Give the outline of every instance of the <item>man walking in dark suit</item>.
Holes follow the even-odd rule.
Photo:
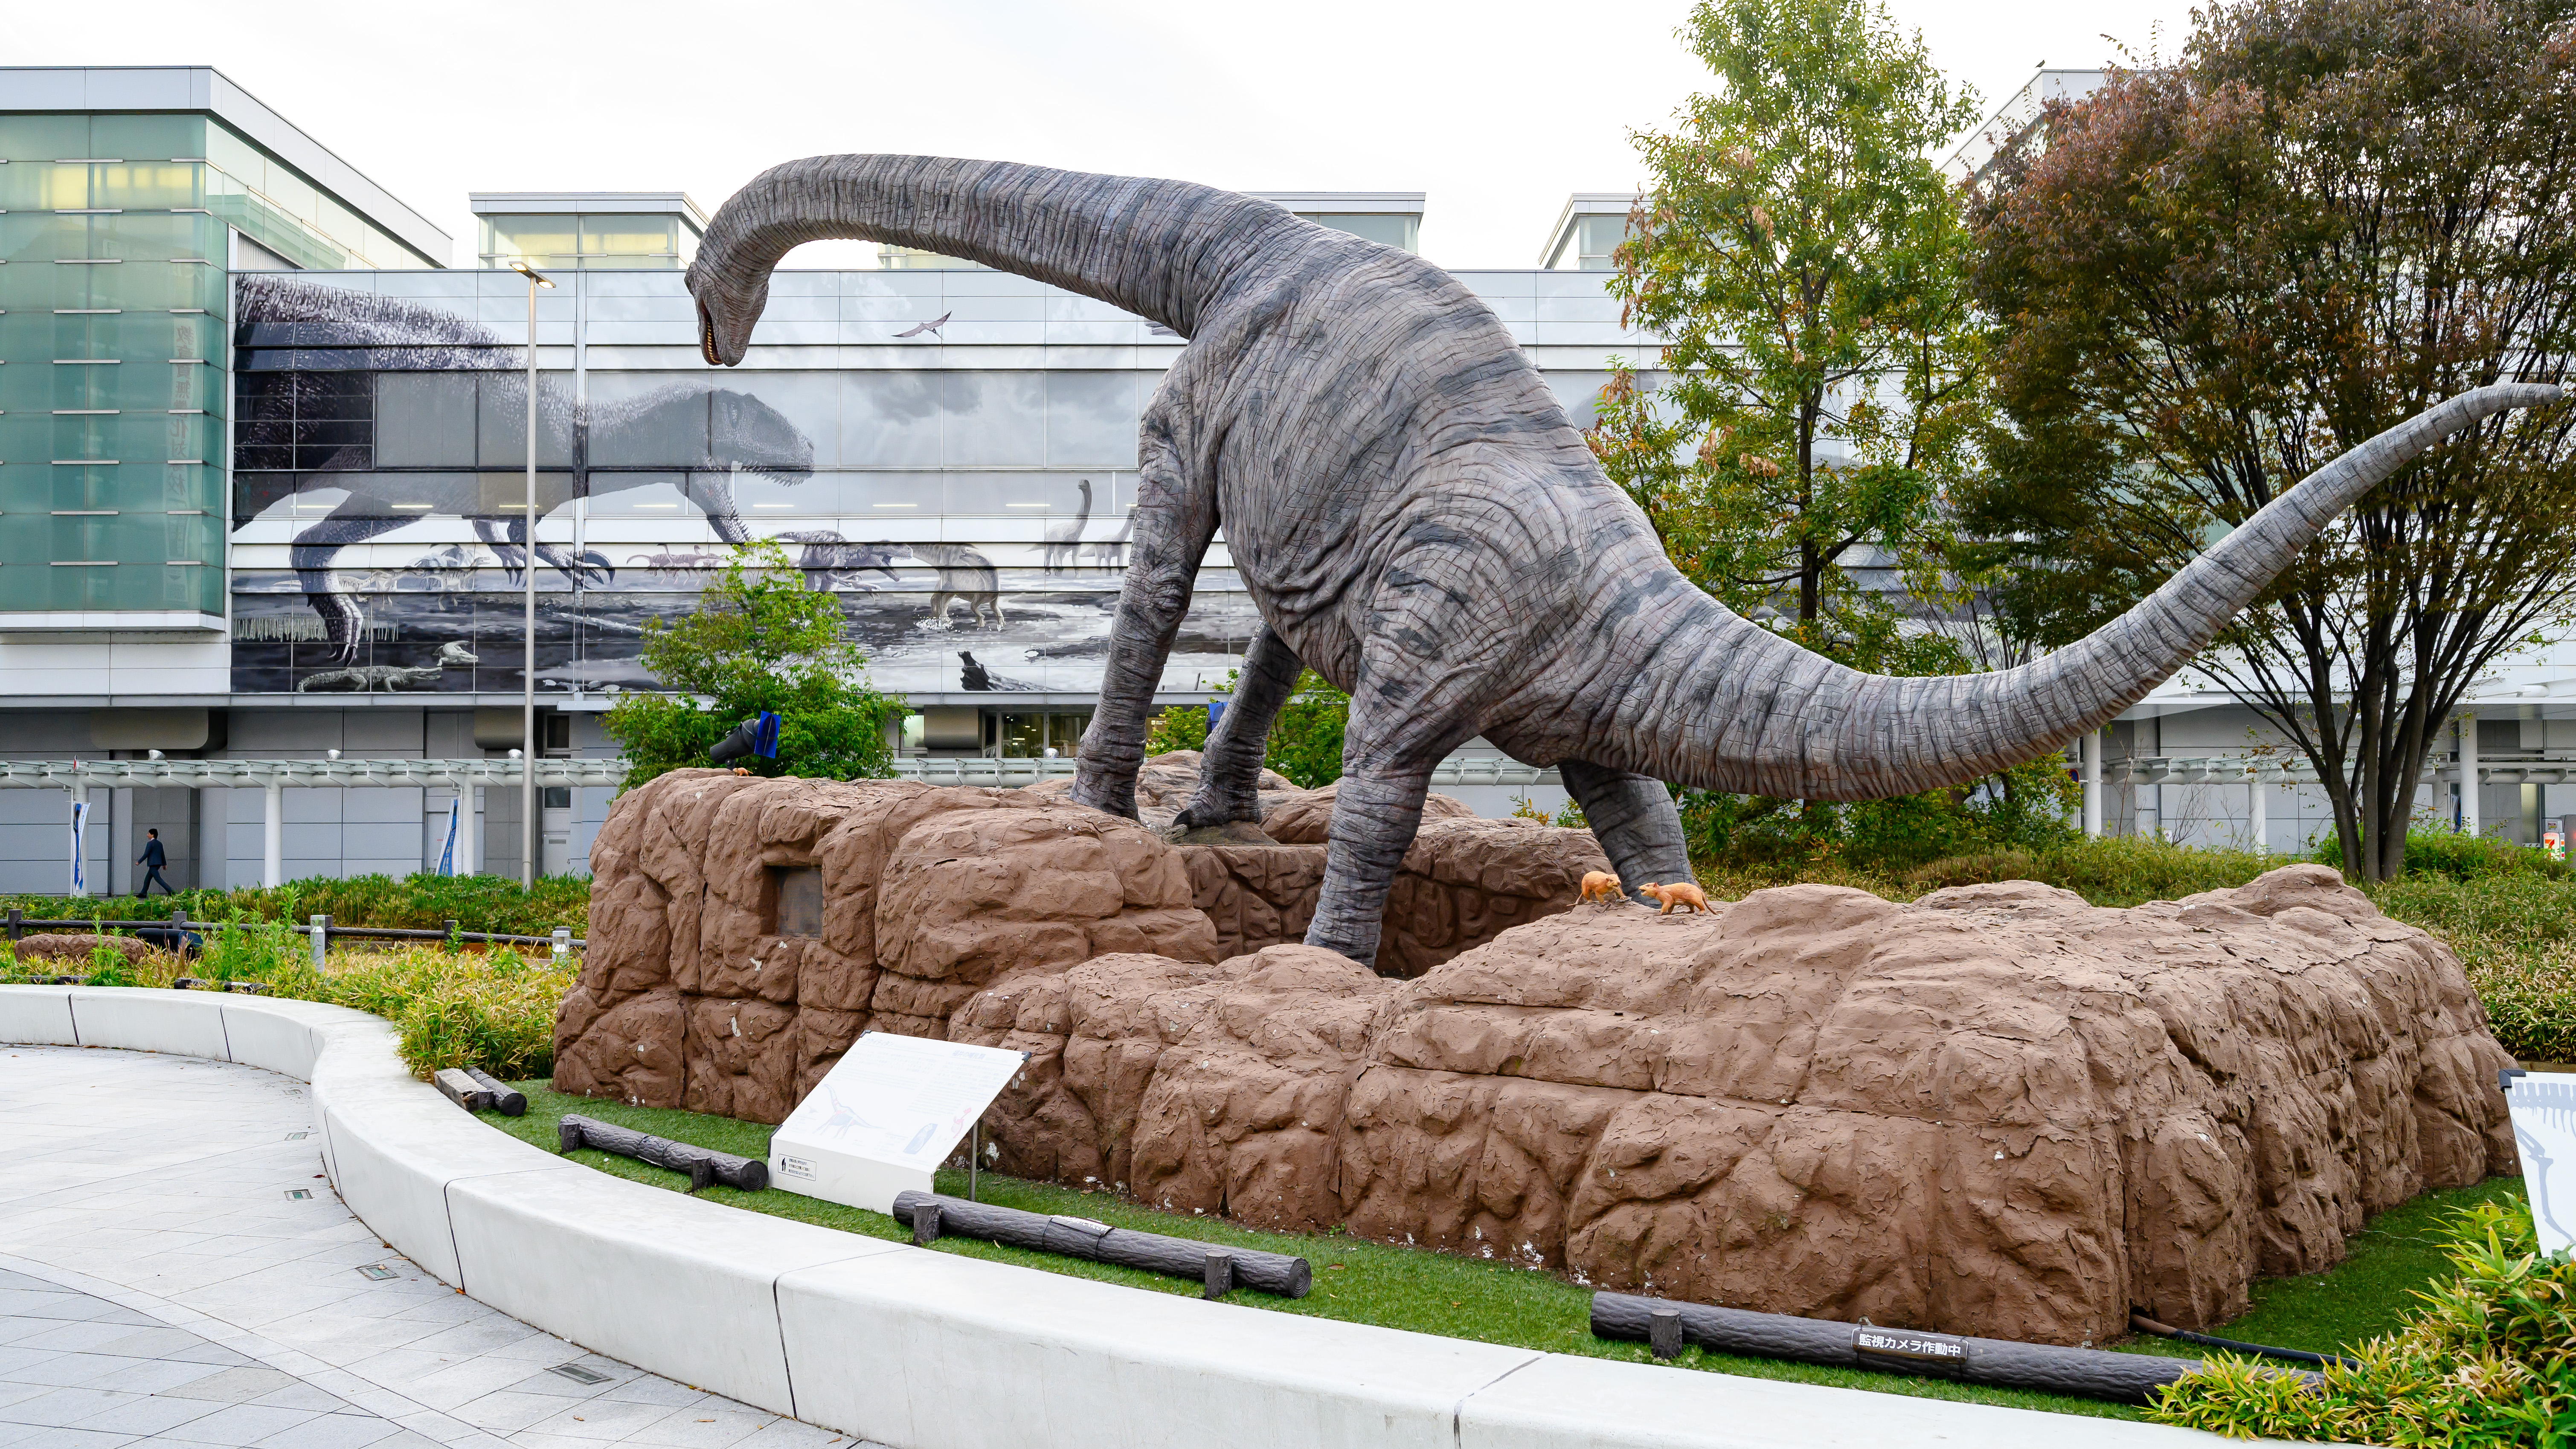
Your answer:
[[[153,883],[158,883],[166,894],[175,894],[174,890],[160,872],[167,863],[165,848],[158,838],[158,830],[147,829],[147,840],[136,862],[146,867],[147,874],[137,894],[138,898],[146,898]]]

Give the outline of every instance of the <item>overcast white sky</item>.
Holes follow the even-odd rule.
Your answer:
[[[1427,191],[1423,251],[1451,268],[1531,266],[1567,193],[1634,185],[1633,129],[1661,127],[1707,75],[1674,39],[1688,0],[1479,1],[1313,0],[1298,6],[1213,5],[1200,0],[764,3],[441,6],[92,0],[76,5],[10,7],[5,64],[212,64],[455,236],[450,265],[474,264],[468,191],[685,189],[709,209],[767,164],[822,151],[930,152],[1179,177],[1245,190],[1338,189]],[[2137,52],[2174,52],[2188,31],[2189,0],[1889,0],[1899,24],[1922,31],[1937,62],[1992,104],[2019,88],[2039,64],[2083,68],[2113,58],[2105,31]],[[857,245],[801,250],[788,265],[860,265]]]

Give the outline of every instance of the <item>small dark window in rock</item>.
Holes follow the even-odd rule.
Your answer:
[[[789,937],[819,937],[822,929],[823,895],[819,867],[771,867],[775,905],[774,934]]]

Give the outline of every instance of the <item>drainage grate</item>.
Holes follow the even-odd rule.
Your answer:
[[[311,1198],[313,1193],[308,1189],[294,1189],[286,1191],[285,1196],[291,1200],[302,1200]]]
[[[307,1131],[298,1131],[287,1134],[284,1140],[292,1141],[307,1139],[311,1134]]]
[[[393,1270],[383,1265],[362,1265],[355,1270],[364,1277],[376,1281],[384,1281],[396,1278],[398,1274]]]
[[[580,1384],[591,1385],[609,1382],[610,1376],[576,1363],[569,1363],[553,1367],[550,1372]]]

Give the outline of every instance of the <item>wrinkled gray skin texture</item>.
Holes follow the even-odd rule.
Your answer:
[[[1266,201],[1188,183],[944,158],[862,155],[807,158],[768,170],[721,207],[688,274],[710,363],[740,363],[779,258],[806,240],[859,237],[967,258],[1111,303],[1190,339],[1142,418],[1133,543],[1095,719],[1081,744],[1075,799],[1131,818],[1153,692],[1219,524],[1260,616],[1236,696],[1210,740],[1187,826],[1258,820],[1255,783],[1269,729],[1303,662],[1352,696],[1342,780],[1310,942],[1373,963],[1389,884],[1416,831],[1432,767],[1479,733],[1521,762],[1558,768],[1627,888],[1693,878],[1665,783],[1819,801],[1882,798],[1961,782],[2048,754],[2118,714],[2184,663],[2344,507],[2443,436],[2508,408],[2554,401],[2552,385],[2493,385],[2444,402],[2321,468],[2103,630],[2026,666],[1998,673],[1921,679],[1863,675],[1807,651],[1730,612],[1671,568],[1641,512],[1609,481],[1521,349],[1482,302],[1431,262],[1302,221]]]

